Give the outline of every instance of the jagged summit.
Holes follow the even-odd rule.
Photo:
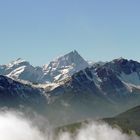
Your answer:
[[[75,50],[69,53],[64,55],[65,56],[59,56],[61,57],[57,58],[49,63],[49,65],[44,66],[44,68],[45,74],[43,79],[48,79],[48,81],[50,81],[59,80],[68,77],[66,76],[70,76],[76,72],[77,72],[89,66],[88,62],[81,57],[79,53]]]
[[[121,64],[130,63],[139,63],[139,62],[132,59],[129,59],[121,57],[116,59],[115,59],[110,62]]]
[[[10,68],[15,66],[22,65],[30,65],[29,62],[28,62],[25,60],[21,58],[19,58],[17,59],[12,61],[8,64],[6,66]]]
[[[114,63],[120,63],[126,61],[124,62],[128,61],[130,61],[125,58],[121,57],[113,60],[111,61]]]
[[[88,63],[81,57],[79,53],[75,50],[76,51],[73,51],[65,55],[58,58],[51,62],[50,63],[48,66],[48,67],[55,68],[53,67],[58,68],[66,67],[72,65],[70,66],[75,65],[73,66],[81,65],[81,64],[85,66],[85,65],[88,66]]]

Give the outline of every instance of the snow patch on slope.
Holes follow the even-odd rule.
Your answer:
[[[15,78],[17,79],[21,73],[25,70],[26,66],[22,66],[14,70],[6,76],[10,77]]]
[[[83,69],[84,69],[90,65],[79,55],[77,51],[73,51],[69,53],[54,60],[48,65],[43,66],[44,76],[45,77],[49,77],[48,82],[51,78],[52,81],[56,81],[61,80],[66,78]],[[46,78],[43,79],[46,80]]]
[[[140,80],[139,76],[137,72],[134,72],[130,74],[129,75],[122,72],[121,77],[120,75],[121,80],[125,81],[124,82],[136,85],[140,85]]]

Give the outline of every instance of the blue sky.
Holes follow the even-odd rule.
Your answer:
[[[140,61],[140,0],[73,0],[0,0],[0,64],[6,63],[12,60],[20,57],[29,61],[35,65],[41,65],[47,63],[54,58],[58,56],[66,53],[75,49],[86,59],[97,61],[100,60],[104,61],[109,60],[120,57],[124,57],[130,59],[134,59]]]

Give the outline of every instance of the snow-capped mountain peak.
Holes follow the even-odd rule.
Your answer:
[[[61,80],[69,76],[70,76],[76,72],[80,71],[80,70],[84,69],[89,66],[88,62],[83,59],[79,54],[77,51],[73,51],[52,61],[48,64],[43,66],[44,67],[35,67],[33,66],[28,62],[20,58],[17,58],[19,59],[13,61],[6,65],[1,65],[0,68],[0,73],[1,75],[5,75],[12,78],[20,80],[25,80],[36,83],[50,83],[56,81]]]
[[[58,69],[70,66],[71,64],[71,66],[74,65],[76,66],[81,64],[84,65],[88,66],[88,64],[79,54],[76,50],[74,51],[73,51],[65,55],[58,58],[51,62],[50,63],[48,66],[48,68],[58,68]]]
[[[41,78],[43,74],[41,66],[40,68],[32,66],[29,62],[23,59],[19,58],[15,60],[10,62],[9,64],[3,65],[0,66],[0,73],[1,75],[5,75],[11,78],[18,80],[24,80],[32,82],[39,82],[40,76]]]
[[[8,69],[13,68],[19,67],[20,66],[24,66],[22,65],[26,66],[30,65],[29,62],[28,62],[23,59],[19,58],[15,60],[6,65]]]
[[[61,56],[58,58],[57,58],[49,63],[49,65],[46,65],[42,68],[44,68],[44,74],[45,72],[44,79],[46,79],[48,78],[48,82],[50,79],[50,81],[59,80],[67,77],[70,76],[76,72],[77,72],[89,66],[88,62],[83,59],[76,50],[74,51],[73,51],[63,56]]]

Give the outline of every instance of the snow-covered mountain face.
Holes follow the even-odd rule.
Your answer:
[[[19,58],[19,59],[16,60],[6,65],[1,65],[0,68],[0,73],[1,75],[5,75],[14,79],[19,80],[24,80],[37,83],[38,82],[39,82],[41,77],[42,77],[43,74],[42,69],[41,67],[34,67],[28,62]]]
[[[20,59],[20,58],[6,65],[0,65],[0,73],[1,75],[5,75],[11,78],[18,80],[22,80],[29,81],[35,83],[52,83],[52,82],[61,80],[89,66],[87,62],[79,55],[77,51],[73,51],[63,56],[58,58],[47,65],[45,65],[42,67],[35,67],[33,66],[28,62],[24,60]]]
[[[43,79],[45,82],[47,78],[49,82],[50,80],[51,82],[60,80],[64,79],[69,76],[71,76],[75,73],[83,69],[84,69],[90,65],[79,55],[77,51],[73,51],[63,56],[58,58],[55,60],[51,62],[50,63],[50,64],[46,66],[45,65],[43,69],[45,74],[44,75]]]
[[[8,74],[14,70],[22,66],[29,66],[29,63],[19,58],[19,59],[16,60],[11,62],[12,63],[10,63],[6,65],[0,65],[0,71],[2,75],[7,75]]]

